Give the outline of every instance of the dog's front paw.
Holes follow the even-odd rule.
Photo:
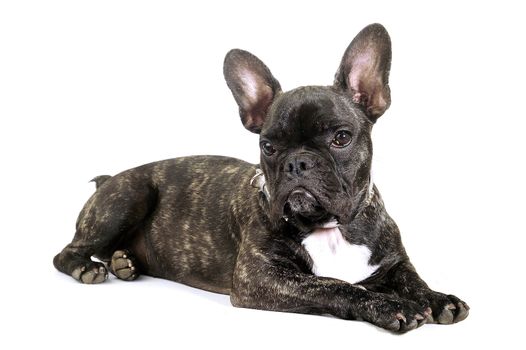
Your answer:
[[[450,324],[459,322],[463,320],[468,316],[470,307],[466,303],[455,296],[432,291],[426,295],[427,302],[433,311],[428,322],[432,322],[440,324]]]
[[[423,307],[416,303],[405,299],[387,298],[369,306],[368,317],[364,317],[364,319],[380,327],[393,332],[402,333],[415,329],[426,323],[427,320],[431,311],[427,308]]]

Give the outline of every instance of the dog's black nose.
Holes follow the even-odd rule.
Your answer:
[[[291,155],[286,161],[284,165],[284,171],[292,175],[298,176],[303,174],[307,172],[314,167],[314,161],[308,155],[304,154],[300,154],[296,155]]]

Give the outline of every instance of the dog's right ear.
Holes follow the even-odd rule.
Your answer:
[[[260,133],[267,116],[267,112],[275,97],[281,90],[280,84],[272,75],[270,71],[263,62],[249,52],[237,49],[233,49],[227,53],[224,63],[224,73],[225,79],[239,107],[239,111],[242,122],[246,129],[255,133]]]

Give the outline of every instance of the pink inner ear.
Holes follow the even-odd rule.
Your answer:
[[[267,85],[263,79],[259,76],[255,74],[251,71],[246,69],[242,69],[239,73],[239,79],[241,83],[244,94],[244,98],[243,103],[244,107],[248,110],[259,109],[264,105],[268,105],[271,101],[273,96],[273,92],[271,87]]]
[[[379,62],[376,55],[375,56],[371,48],[366,48],[353,56],[349,59],[352,63],[348,78],[348,85],[354,92],[358,92],[370,96],[371,90],[375,90],[375,85],[379,84],[381,87],[381,75],[378,71]]]
[[[375,115],[384,111],[387,105],[384,94],[384,83],[382,78],[382,74],[379,70],[379,66],[380,62],[378,58],[374,53],[373,48],[365,48],[351,57],[352,65],[348,77],[348,86],[352,93],[353,102],[363,105],[370,114]]]
[[[239,71],[238,75],[241,86],[244,93],[241,103],[245,112],[244,121],[245,127],[250,130],[255,130],[260,129],[264,122],[267,110],[271,103],[273,98],[273,92],[272,87],[268,86],[264,80],[260,76],[249,70],[243,68]]]
[[[257,88],[260,83],[257,77],[250,71],[246,69],[242,69],[239,73],[239,79],[241,83],[243,89],[245,93],[246,101],[247,105],[253,104],[257,103],[258,95],[258,88]]]

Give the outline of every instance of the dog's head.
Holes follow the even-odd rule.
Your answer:
[[[345,51],[332,86],[305,86],[283,93],[279,84],[270,71],[259,59],[248,52],[236,49],[229,52],[225,58],[224,69],[225,78],[239,107],[242,124],[250,131],[260,134],[261,166],[267,182],[271,219],[277,221],[286,217],[303,232],[338,222],[342,224],[349,223],[366,197],[368,190],[372,155],[371,130],[373,124],[390,105],[390,92],[388,81],[391,58],[391,47],[389,35],[383,26],[374,24],[366,27],[357,35]]]

